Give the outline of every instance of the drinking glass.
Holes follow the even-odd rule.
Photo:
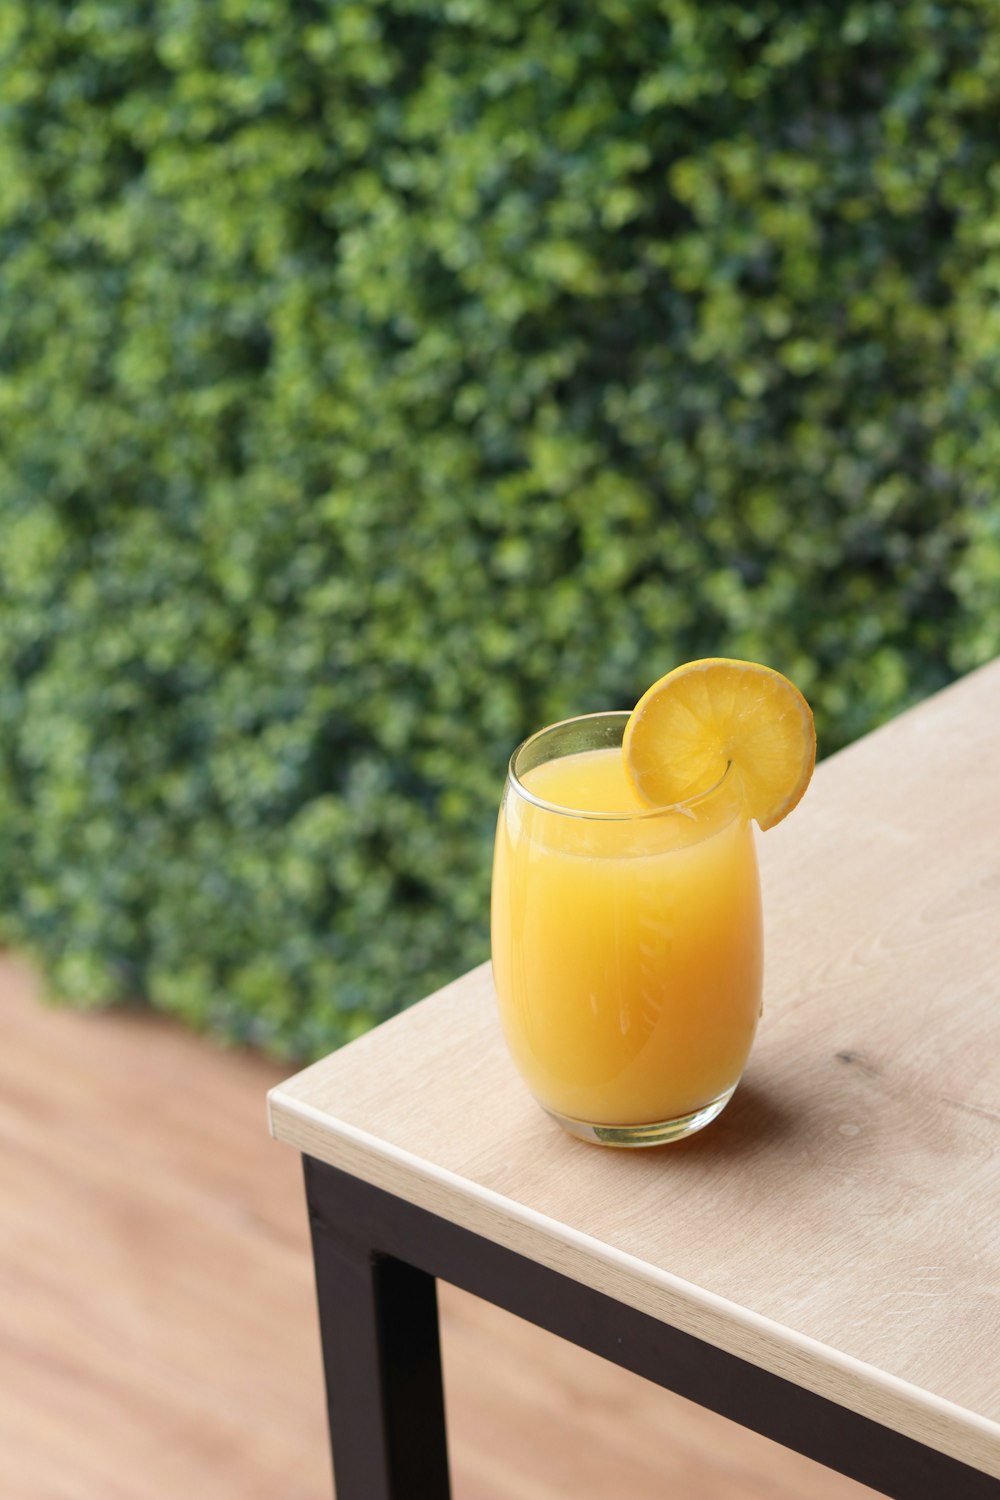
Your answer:
[[[729,769],[712,789],[676,806],[622,812],[579,810],[572,805],[585,762],[570,758],[595,749],[619,753],[628,713],[606,712],[563,721],[532,735],[511,756],[497,827],[492,888],[492,962],[501,1021],[513,1061],[535,1099],[570,1133],[593,1142],[619,1146],[659,1145],[699,1131],[722,1111],[737,1086],[751,1048],[761,1007],[762,937],[760,889],[753,834]],[[532,771],[558,761],[544,785],[558,780],[560,803],[531,790]]]

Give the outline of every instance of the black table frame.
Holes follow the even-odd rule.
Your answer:
[[[448,1500],[450,1493],[435,1281],[438,1277],[898,1500],[1000,1500],[999,1480],[673,1327],[347,1173],[305,1155],[303,1159],[312,1238],[337,1500]]]

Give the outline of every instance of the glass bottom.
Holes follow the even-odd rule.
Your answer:
[[[545,1110],[564,1130],[580,1139],[593,1143],[620,1148],[633,1148],[663,1145],[681,1140],[699,1131],[716,1119],[733,1096],[736,1086],[693,1112],[665,1121],[628,1125],[590,1123],[564,1116],[551,1109]]]

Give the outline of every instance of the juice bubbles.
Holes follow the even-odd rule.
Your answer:
[[[546,729],[524,744],[513,759],[497,828],[492,905],[493,971],[503,1029],[515,1064],[537,1100],[572,1133],[611,1144],[638,1145],[677,1139],[706,1124],[721,1111],[738,1082],[751,1047],[761,1006],[762,950],[760,892],[752,830],[730,777],[678,808],[651,810],[641,805],[626,780],[620,743],[628,714],[597,714]]]

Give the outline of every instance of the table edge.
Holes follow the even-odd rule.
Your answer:
[[[1000,1479],[1000,1424],[948,1400],[628,1254],[373,1135],[287,1093],[280,1084],[268,1093],[268,1126],[274,1139],[342,1170],[645,1313],[947,1455]]]

